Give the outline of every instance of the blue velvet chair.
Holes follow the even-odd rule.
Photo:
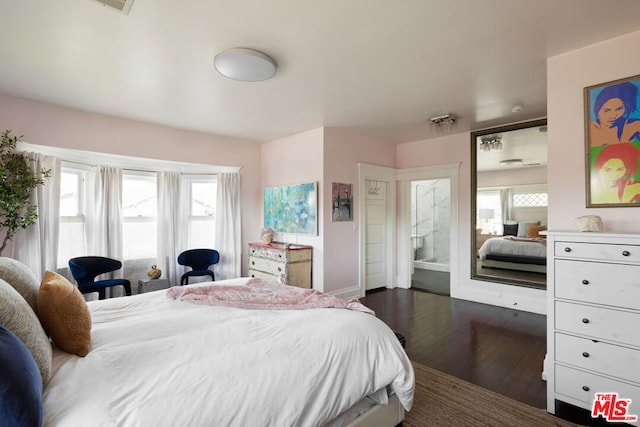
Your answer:
[[[84,256],[74,258],[69,260],[69,267],[72,275],[76,281],[79,289],[82,294],[98,292],[100,300],[105,299],[106,295],[106,289],[116,286],[123,286],[127,296],[131,296],[131,288],[130,281],[125,279],[115,279],[95,280],[96,277],[102,274],[118,270],[122,267],[122,263],[117,260],[109,258],[97,256]]]
[[[191,249],[183,252],[177,258],[178,263],[191,268],[191,270],[184,273],[181,278],[181,286],[188,284],[189,277],[204,276],[210,276],[213,282],[215,280],[214,271],[209,269],[209,267],[219,262],[219,251],[212,249]]]

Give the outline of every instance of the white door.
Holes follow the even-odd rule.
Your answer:
[[[366,205],[365,212],[365,290],[369,290],[387,286],[387,259],[386,255],[387,249],[387,183],[368,179],[365,182],[365,201]]]

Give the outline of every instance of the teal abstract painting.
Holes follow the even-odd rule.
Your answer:
[[[306,234],[317,235],[317,182],[292,185],[271,187],[264,188],[264,227],[273,229],[275,232],[297,234]]]

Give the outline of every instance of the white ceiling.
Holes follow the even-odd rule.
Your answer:
[[[0,93],[88,111],[264,142],[322,126],[337,127],[399,143],[438,136],[429,124],[428,117],[451,112],[460,117],[456,131],[472,130],[546,116],[546,58],[640,29],[640,0],[335,0],[313,1],[287,0],[185,0],[171,1],[135,0],[128,16],[89,0],[21,0],[0,2]],[[217,52],[236,46],[258,49],[274,58],[280,67],[275,77],[264,82],[245,83],[226,79],[216,72],[211,62]],[[512,114],[511,106],[522,102],[525,111]]]

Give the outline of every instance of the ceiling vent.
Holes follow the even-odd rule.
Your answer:
[[[116,10],[124,14],[128,14],[134,0],[93,0],[98,3]]]

